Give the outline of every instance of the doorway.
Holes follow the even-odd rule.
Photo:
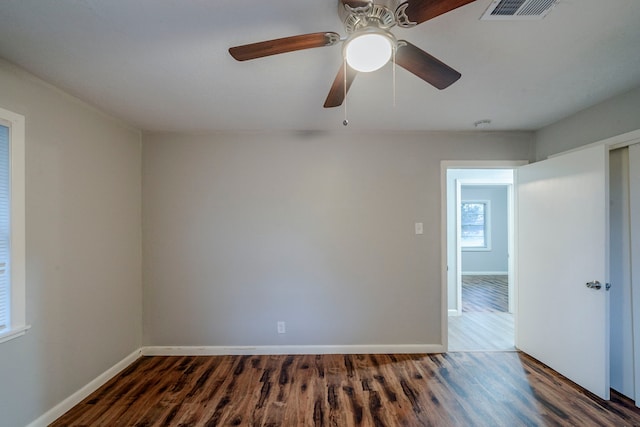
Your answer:
[[[447,282],[448,324],[447,331],[449,351],[514,351],[515,334],[514,329],[514,266],[510,255],[513,251],[513,168],[464,168],[466,169],[446,168],[447,194]]]

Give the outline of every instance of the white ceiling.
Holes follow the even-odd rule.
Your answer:
[[[1,0],[0,5],[0,55],[74,95],[144,130],[195,132],[215,130],[258,130],[281,129],[316,130],[341,129],[344,108],[324,109],[322,105],[342,60],[340,46],[306,50],[244,62],[235,62],[226,50],[231,46],[310,32],[331,31],[346,34],[337,15],[338,0],[54,0]],[[474,121],[491,118],[493,130],[534,130],[615,95],[640,86],[640,0],[563,0],[541,21],[482,21],[478,20],[492,0],[479,0],[410,29],[393,28],[397,38],[410,41],[462,73],[462,79],[441,92],[399,67],[396,76],[396,104],[393,108],[393,84],[391,64],[372,74],[358,74],[347,98],[349,129],[472,130]]]

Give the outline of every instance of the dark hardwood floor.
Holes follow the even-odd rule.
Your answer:
[[[520,352],[492,353],[458,353],[423,355],[342,355],[143,357],[56,421],[53,426],[416,426],[640,426],[640,411],[628,401],[615,395],[610,402],[599,400],[540,363]]]

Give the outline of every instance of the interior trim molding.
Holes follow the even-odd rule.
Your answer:
[[[137,349],[120,361],[58,404],[30,423],[27,427],[45,427],[49,425],[107,382],[138,359],[142,354],[141,349]]]
[[[406,354],[441,353],[445,351],[445,346],[438,344],[400,344],[398,345],[316,345],[246,346],[154,346],[142,347],[142,356],[196,356],[219,355],[254,355],[311,354],[395,354],[402,353]]]

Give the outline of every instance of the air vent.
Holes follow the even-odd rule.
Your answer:
[[[538,20],[544,18],[557,3],[560,0],[494,0],[481,18],[481,20]]]

